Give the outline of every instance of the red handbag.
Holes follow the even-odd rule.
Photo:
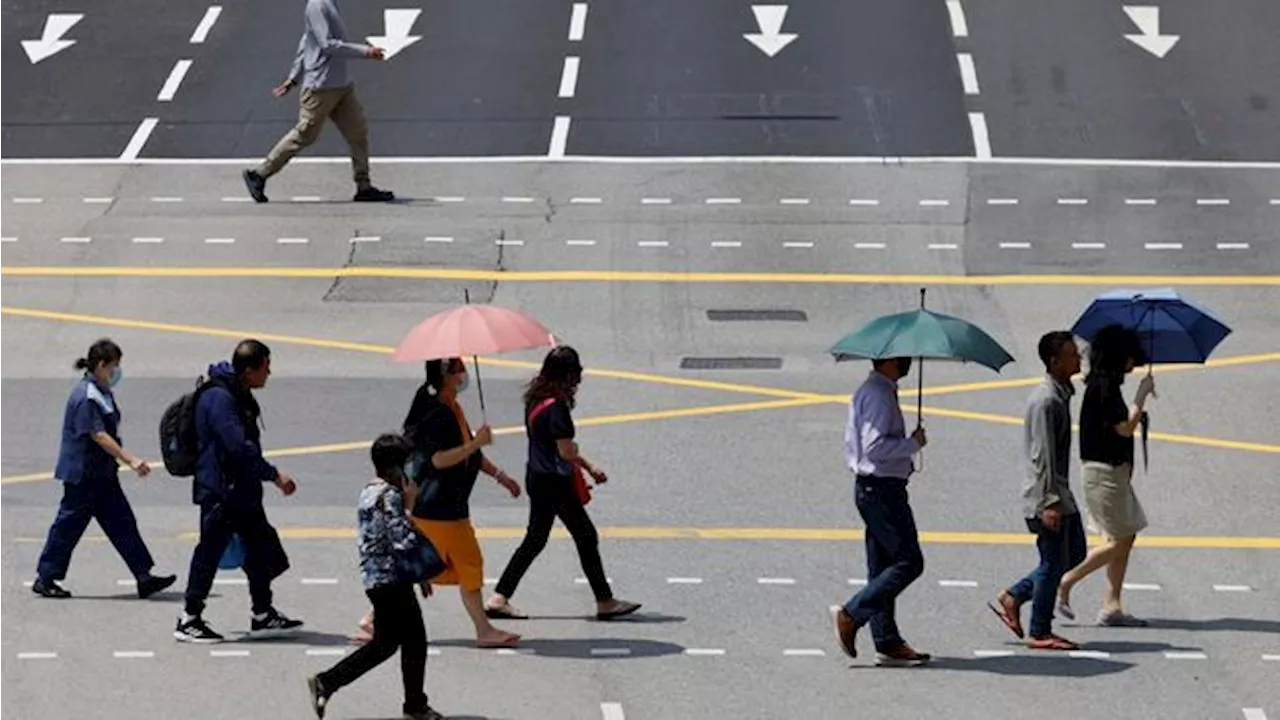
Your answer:
[[[590,503],[592,498],[590,486],[587,481],[585,470],[575,461],[572,465],[572,483],[575,494],[583,506]],[[527,427],[531,427],[538,416],[556,402],[556,398],[547,398],[540,402],[530,413],[527,420]]]

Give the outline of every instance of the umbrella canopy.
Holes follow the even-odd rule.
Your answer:
[[[915,311],[880,317],[841,339],[829,350],[838,362],[853,359],[882,359],[905,357],[973,362],[997,371],[1014,359],[1003,347],[977,326],[955,317],[920,309]]]
[[[1097,297],[1074,324],[1072,332],[1090,342],[1103,327],[1118,325],[1137,333],[1150,363],[1203,363],[1215,348],[1232,330],[1207,310],[1194,305],[1171,288],[1151,290],[1114,290]]]
[[[555,347],[556,340],[550,331],[532,317],[519,311],[488,305],[472,305],[468,304],[434,315],[416,326],[402,339],[391,358],[398,362],[407,362],[493,354],[542,347]]]

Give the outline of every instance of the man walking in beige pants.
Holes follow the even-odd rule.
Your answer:
[[[281,139],[257,168],[243,171],[242,175],[249,193],[257,203],[267,202],[265,191],[266,180],[278,172],[299,152],[314,143],[327,119],[332,119],[350,147],[353,175],[357,190],[353,200],[367,202],[384,202],[394,200],[394,193],[374,187],[370,182],[368,128],[363,109],[356,96],[354,85],[347,73],[346,62],[351,58],[384,59],[384,49],[346,41],[346,30],[339,11],[337,0],[305,0],[304,29],[290,74],[284,83],[272,91],[276,97],[282,97],[301,81],[299,120],[297,124]]]

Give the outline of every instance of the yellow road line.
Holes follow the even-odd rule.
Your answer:
[[[720,527],[664,527],[621,526],[599,528],[600,536],[621,540],[686,540],[816,542],[854,542],[864,539],[864,530],[853,528]],[[1139,535],[1137,545],[1150,548],[1191,549],[1245,549],[1280,550],[1280,537],[1216,536],[1173,536]],[[1022,546],[1034,544],[1035,537],[1028,533],[961,531],[920,531],[920,543],[943,545],[983,545]],[[352,540],[356,535],[352,527],[280,527],[279,532],[282,537],[294,540]],[[477,527],[477,536],[483,539],[514,540],[524,537],[525,527]],[[188,542],[195,541],[197,533],[183,533],[166,539]],[[569,537],[563,529],[553,531],[552,538],[565,539]],[[16,542],[43,542],[43,538],[19,537]],[[1090,536],[1090,542],[1096,544],[1103,540],[1097,536]],[[106,540],[101,535],[85,538],[96,541]]]
[[[732,413],[747,412],[778,408],[807,406],[826,403],[821,399],[787,399],[777,400],[702,406],[581,418],[575,421],[576,426],[585,427],[680,418],[698,417]],[[282,448],[264,451],[264,457],[275,458],[355,451],[369,448],[371,441],[355,441],[320,445]],[[7,485],[53,480],[52,473],[42,472],[0,478],[0,484]],[[523,432],[523,426],[507,426],[493,429],[495,435],[509,435]],[[153,462],[158,467],[163,465],[158,462]]]
[[[1005,285],[1042,286],[1046,285],[1205,286],[1280,286],[1280,275],[1251,275],[1229,276],[1197,275],[975,275],[725,272],[617,271],[609,270],[517,271],[405,267],[207,267],[71,266],[6,266],[0,269],[0,275],[20,277],[117,277],[178,278],[281,278],[286,279],[387,278],[484,281],[489,282],[656,282],[660,283],[861,284],[958,285],[962,286]]]

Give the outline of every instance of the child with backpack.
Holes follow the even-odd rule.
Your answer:
[[[327,704],[336,692],[387,660],[399,649],[401,653],[401,671],[405,697],[402,711],[406,720],[439,720],[444,717],[429,706],[423,687],[427,654],[427,637],[420,606],[414,595],[415,584],[426,598],[433,592],[429,580],[443,571],[445,566],[432,544],[417,531],[405,512],[405,494],[413,495],[415,484],[407,480],[406,466],[412,452],[412,444],[401,435],[383,434],[372,444],[371,456],[377,476],[361,491],[358,513],[358,529],[360,564],[366,593],[374,608],[373,637],[370,641],[329,669],[308,679],[309,692],[316,717],[323,718]]]

